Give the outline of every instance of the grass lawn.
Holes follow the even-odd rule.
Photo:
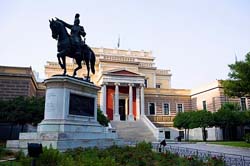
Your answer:
[[[207,142],[207,143],[220,145],[224,145],[237,147],[241,147],[250,148],[250,143],[246,143],[245,141],[217,141],[215,142]]]
[[[13,161],[9,161],[7,162],[3,162],[1,163],[0,161],[0,166],[21,166],[21,163],[19,162]]]

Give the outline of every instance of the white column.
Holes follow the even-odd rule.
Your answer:
[[[126,120],[128,120],[128,98],[126,98],[125,101],[125,110]]]
[[[106,111],[106,85],[105,82],[102,86],[101,90],[100,103],[100,108],[104,115],[107,116]]]
[[[129,109],[128,120],[130,121],[134,121],[133,112],[133,86],[132,88],[133,84],[129,84]]]
[[[153,80],[153,85],[154,83],[153,87],[156,88],[156,73],[154,73]]]
[[[115,102],[113,103],[115,103],[114,118],[115,121],[119,121],[120,120],[119,109],[119,83],[115,83]]]
[[[139,89],[137,86],[136,91],[136,120],[140,119],[140,102],[139,93]]]
[[[144,108],[144,85],[141,85],[141,115],[145,115]]]

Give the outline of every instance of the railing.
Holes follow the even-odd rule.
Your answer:
[[[157,69],[156,72],[156,74],[161,75],[170,75],[170,73],[171,75],[170,70]]]
[[[182,157],[197,156],[200,160],[207,161],[208,158],[213,158],[222,159],[224,162],[226,166],[250,166],[250,156],[248,156],[233,154],[217,152],[204,150],[200,150],[191,148],[180,147],[168,145],[164,147],[163,146],[161,147],[159,145],[159,143],[153,143],[153,149],[158,152],[164,153],[168,151],[169,152],[176,154],[177,154]],[[160,147],[161,149],[159,149]]]
[[[151,58],[152,56],[152,52],[150,51],[140,51],[124,50],[117,49],[101,48],[93,48],[92,46],[92,50],[96,53],[95,54],[113,55],[127,55],[137,57],[147,57]]]
[[[173,122],[175,116],[171,116],[157,115],[147,115],[148,119],[152,122],[154,123],[159,122]]]
[[[155,127],[155,125],[150,121],[146,115],[142,115],[141,118],[142,120],[153,133],[155,138],[158,140],[160,140],[159,137],[159,129]]]
[[[139,67],[143,67],[150,68],[154,67],[154,63],[149,63],[141,62],[140,64],[139,62]]]
[[[127,62],[135,62],[135,58],[131,57],[121,56],[113,56],[115,55],[111,56],[106,55],[102,57],[104,58],[103,59],[108,61],[112,61]]]

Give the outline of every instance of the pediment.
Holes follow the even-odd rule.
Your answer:
[[[117,70],[106,71],[105,74],[112,75],[116,75],[131,76],[143,76],[141,74],[127,70],[128,69],[115,69]]]

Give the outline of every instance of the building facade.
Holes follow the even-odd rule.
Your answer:
[[[154,58],[151,52],[112,49],[102,48],[93,48],[96,55],[96,74],[91,76],[91,80],[97,85],[101,86],[101,90],[99,94],[99,105],[104,114],[111,120],[133,121],[140,118],[141,115],[149,115],[157,116],[155,115],[168,116],[175,116],[178,108],[180,110],[178,111],[191,110],[190,97],[190,90],[180,89],[171,89],[171,72],[167,69],[156,69],[154,62]],[[47,62],[45,69],[45,73],[48,78],[56,74],[60,74],[62,71],[57,63],[58,62]],[[76,65],[71,59],[67,59],[68,74],[72,74]],[[83,70],[78,72],[79,77],[86,75],[86,70],[83,65]]]
[[[220,81],[215,81],[204,86],[192,89],[175,89],[171,88],[171,77],[172,75],[169,69],[159,69],[155,66],[152,52],[142,51],[137,51],[102,48],[93,48],[96,55],[96,74],[91,76],[91,80],[97,85],[102,87],[98,98],[99,107],[108,118],[113,121],[134,121],[142,119],[159,140],[164,138],[169,139],[174,139],[176,136],[183,135],[183,131],[173,127],[173,120],[177,113],[180,112],[195,110],[207,110],[213,112],[217,111],[221,106],[224,103],[229,101],[238,103],[245,109],[249,108],[250,100],[246,98],[242,99],[230,99],[225,96]],[[47,62],[45,69],[45,73],[48,78],[56,74],[61,74],[62,72],[57,62]],[[222,139],[222,133],[220,129],[216,128],[208,128],[208,140],[218,140]],[[190,131],[190,139],[202,139],[201,130],[195,129]],[[67,64],[68,74],[72,74],[76,64],[71,59],[67,59]],[[85,65],[82,70],[77,73],[80,78],[86,75]]]

